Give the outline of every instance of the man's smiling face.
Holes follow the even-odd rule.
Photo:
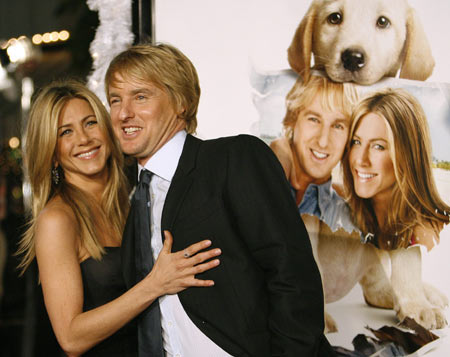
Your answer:
[[[141,165],[144,165],[151,156],[157,151],[177,132],[183,129],[185,124],[182,118],[181,120],[175,111],[168,95],[165,91],[150,82],[138,81],[116,74],[116,80],[109,88],[109,101],[111,118],[114,130],[124,153],[136,157]]]
[[[324,109],[321,102],[322,94],[318,93],[314,98],[314,100],[300,112],[293,131],[293,147],[294,161],[299,179],[313,183],[319,184],[325,182],[331,177],[331,173],[342,157],[348,137],[349,129],[350,119],[337,109],[334,111],[329,111]]]

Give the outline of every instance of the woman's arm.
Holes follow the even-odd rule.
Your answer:
[[[80,355],[111,335],[135,317],[161,295],[176,293],[190,286],[204,287],[213,285],[212,281],[195,279],[195,275],[218,265],[219,261],[215,259],[206,263],[201,263],[220,254],[220,250],[216,249],[198,253],[210,245],[209,241],[203,241],[186,248],[191,257],[186,259],[181,252],[171,253],[172,237],[167,231],[163,249],[149,275],[120,297],[104,305],[83,313],[83,286],[78,254],[78,232],[75,218],[71,212],[59,206],[44,210],[38,220],[36,230],[36,254],[45,303],[55,334],[63,350],[70,356]]]

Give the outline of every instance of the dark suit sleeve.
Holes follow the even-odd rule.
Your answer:
[[[240,234],[254,259],[264,272],[269,298],[269,327],[271,334],[272,356],[313,356],[324,355],[318,351],[327,343],[323,334],[324,326],[322,283],[318,269],[314,260],[308,235],[299,214],[281,166],[269,147],[256,137],[242,135],[236,138],[229,152],[227,184],[228,203],[231,207]]]

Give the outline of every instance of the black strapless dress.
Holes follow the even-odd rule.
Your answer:
[[[80,264],[82,274],[84,291],[84,304],[83,311],[88,311],[105,304],[113,300],[123,294],[126,290],[121,269],[121,260],[120,247],[105,247],[106,252],[103,256],[101,262],[92,258],[88,258]],[[117,332],[88,351],[82,356],[94,356],[98,357],[102,356],[133,357],[137,357],[137,326],[134,320]]]

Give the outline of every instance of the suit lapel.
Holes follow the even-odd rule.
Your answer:
[[[179,210],[190,187],[193,181],[193,177],[192,172],[195,167],[198,151],[202,142],[201,140],[196,138],[191,135],[187,135],[186,139],[178,165],[167,194],[163,209],[161,226],[162,228],[161,233],[163,236],[163,231],[167,230],[171,231]]]

